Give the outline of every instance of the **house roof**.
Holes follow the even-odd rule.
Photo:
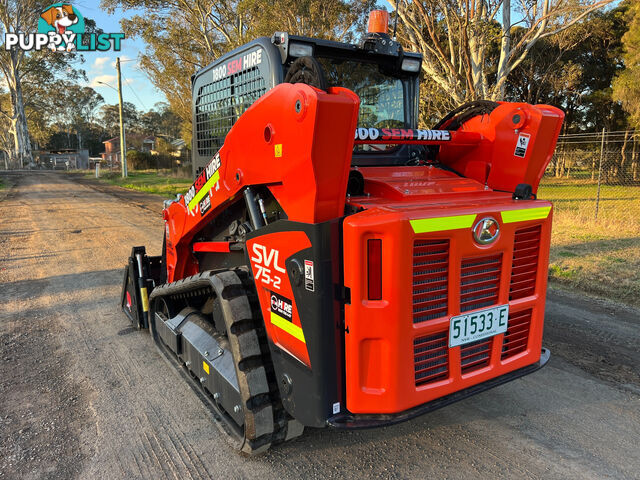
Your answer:
[[[134,133],[124,135],[126,139],[130,140],[134,139],[139,141],[142,140],[143,142],[150,141],[155,141],[157,137],[152,135],[150,136],[142,136],[138,134]],[[108,143],[119,142],[120,138],[121,137],[117,136],[110,139],[104,141],[101,143]]]

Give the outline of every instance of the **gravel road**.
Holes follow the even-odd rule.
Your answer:
[[[147,334],[132,329],[118,307],[123,267],[132,245],[145,245],[152,254],[160,251],[162,237],[161,202],[158,197],[73,180],[61,173],[4,174],[13,187],[0,192],[0,479],[135,479],[183,479],[413,478],[560,478],[565,479],[640,478],[640,311],[553,290],[548,297],[545,343],[552,351],[552,360],[543,370],[415,420],[388,428],[355,432],[307,429],[302,437],[256,458],[246,459],[229,450],[200,401],[157,352]]]

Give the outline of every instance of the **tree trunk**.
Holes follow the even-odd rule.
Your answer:
[[[558,162],[556,165],[556,169],[555,176],[556,178],[560,178],[564,175],[565,163],[565,156],[563,153],[559,158]]]
[[[14,142],[12,155],[20,168],[24,168],[25,164],[28,165],[33,161],[32,152],[29,136],[24,104],[20,74],[18,70],[17,50],[15,49],[10,52],[11,58],[11,71],[12,77],[8,83],[8,86],[12,104],[13,116],[12,114],[11,124]]]
[[[507,70],[509,58],[511,53],[511,0],[503,0],[502,9],[502,38],[501,43],[497,77],[496,82],[508,74]],[[496,95],[494,95],[494,100],[504,101],[506,86],[506,82],[503,82],[500,86]]]

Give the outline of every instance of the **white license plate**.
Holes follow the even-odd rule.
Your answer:
[[[509,304],[484,309],[453,317],[450,319],[449,346],[450,348],[490,337],[500,333],[504,333],[507,329]]]

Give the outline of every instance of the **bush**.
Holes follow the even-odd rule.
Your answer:
[[[157,166],[155,160],[151,154],[147,152],[143,152],[134,150],[127,151],[127,161],[128,167],[132,170],[142,170],[154,168]]]

